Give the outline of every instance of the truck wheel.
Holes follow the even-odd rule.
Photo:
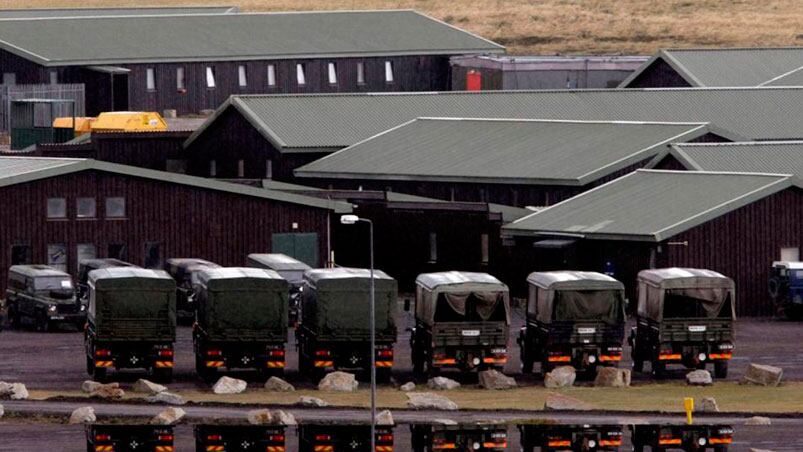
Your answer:
[[[382,383],[386,384],[390,382],[392,377],[392,373],[391,369],[385,368],[381,369],[377,369],[376,372],[376,379],[378,383]]]
[[[20,315],[15,306],[11,304],[8,308],[8,318],[12,328],[16,330],[20,329],[21,324],[20,319]]]
[[[152,368],[151,371],[154,380],[159,383],[171,383],[173,375],[173,368]]]
[[[195,367],[197,376],[202,380],[207,383],[213,379],[214,373],[216,373],[216,369],[206,367],[204,359],[201,357],[196,355],[195,362]]]
[[[723,379],[727,378],[728,372],[728,361],[716,361],[714,365],[715,377],[719,379]]]
[[[546,377],[546,374],[552,371],[554,368],[553,364],[552,364],[548,361],[546,357],[542,360],[541,365],[541,369],[543,377]]]
[[[95,368],[93,359],[91,359],[88,355],[86,358],[86,366],[87,374],[91,376],[93,375],[94,368]]]
[[[413,358],[413,376],[415,380],[421,381],[424,377],[424,363],[422,358]]]
[[[521,374],[531,374],[533,369],[534,361],[531,356],[522,349],[521,358]]]
[[[632,366],[633,372],[637,372],[639,373],[643,372],[644,362],[644,361],[635,357],[633,357],[633,361]]]
[[[95,367],[93,362],[92,369],[91,373],[93,380],[99,382],[104,383],[107,379],[107,368],[103,367]]]
[[[666,363],[656,359],[651,362],[652,373],[655,379],[661,379],[665,376],[666,370]]]
[[[45,332],[49,332],[51,329],[51,325],[45,313],[40,311],[37,317],[36,327],[38,331]]]

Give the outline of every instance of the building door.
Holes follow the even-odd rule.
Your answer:
[[[272,236],[272,252],[285,254],[301,261],[313,267],[319,267],[319,259],[318,254],[319,246],[317,233],[274,233]]]
[[[128,74],[112,74],[112,92],[111,109],[114,111],[129,111],[129,78]]]

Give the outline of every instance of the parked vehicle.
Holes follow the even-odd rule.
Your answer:
[[[375,451],[371,451],[370,432],[370,425],[307,424],[300,424],[298,430],[299,452],[325,452],[329,451],[336,452],[342,451],[357,452],[392,452],[394,448],[394,436],[392,427],[377,426],[375,432]]]
[[[172,258],[165,261],[164,270],[176,281],[177,289],[176,303],[177,309],[177,322],[184,324],[192,323],[195,319],[196,303],[196,296],[197,276],[200,271],[209,268],[221,268],[216,264],[202,259],[188,258]]]
[[[797,320],[803,317],[803,262],[774,262],[769,283],[769,293],[779,311],[782,311],[788,318]]]
[[[6,295],[6,303],[9,320],[14,328],[18,328],[24,325],[31,325],[42,331],[49,331],[61,324],[70,324],[81,330],[86,320],[86,305],[77,300],[72,278],[69,274],[45,265],[16,265],[10,267]]]
[[[410,425],[412,452],[426,452],[446,450],[467,451],[501,451],[507,449],[507,426],[503,424],[461,424],[457,425],[427,424],[413,424]]]
[[[729,446],[733,441],[734,428],[730,425],[709,425],[699,424],[689,425],[681,424],[675,425],[666,424],[662,425],[637,425],[631,426],[631,435],[634,452],[642,452],[647,445],[651,450],[664,450],[703,451],[712,450],[716,452],[727,452]]]
[[[90,424],[85,427],[87,446],[86,450],[91,452],[102,451],[125,452],[150,451],[156,451],[173,452],[174,448],[174,426],[131,425],[115,424]]]
[[[574,451],[581,452],[604,451],[619,451],[622,445],[624,433],[621,425],[599,425],[525,424],[518,425],[522,452],[545,451]]]
[[[299,319],[299,310],[301,295],[303,290],[304,272],[312,268],[309,265],[284,254],[276,253],[272,254],[249,254],[247,257],[247,266],[259,268],[263,268],[276,271],[280,275],[289,282],[289,321],[291,325],[296,326]]]
[[[734,350],[735,287],[732,279],[710,270],[685,268],[668,268],[641,271],[638,276],[638,304],[636,318],[636,327],[632,329],[629,340],[631,345],[634,371],[641,372],[645,361],[651,362],[653,375],[663,376],[668,364],[681,364],[689,368],[705,368],[707,363],[713,363],[715,376],[719,378],[727,377],[729,361]]]
[[[79,264],[76,284],[77,288],[76,290],[78,299],[87,304],[89,300],[88,293],[88,289],[89,271],[100,269],[118,267],[132,267],[139,268],[135,265],[118,259],[110,258],[98,258],[94,259],[85,259],[80,261]]]
[[[278,425],[272,426],[244,425],[214,425],[200,424],[195,426],[194,431],[196,443],[195,451],[216,451],[237,452],[241,451],[284,452],[286,440],[285,431],[286,427]]]
[[[305,274],[305,283],[302,300],[300,325],[296,330],[300,374],[317,379],[328,369],[370,371],[371,352],[370,347],[370,278],[368,269],[342,268],[308,270]],[[375,296],[376,366],[378,380],[389,380],[393,361],[393,346],[397,333],[395,322],[397,299],[397,281],[378,269],[374,274]]]
[[[176,288],[174,280],[164,271],[125,267],[92,270],[89,274],[89,297],[88,320],[85,335],[86,363],[88,373],[96,380],[105,380],[108,368],[146,368],[154,379],[169,382],[172,378],[176,324],[175,302]]]
[[[437,372],[445,368],[455,368],[465,371],[487,368],[503,368],[507,360],[508,327],[510,323],[510,307],[508,287],[493,276],[483,273],[452,271],[448,272],[421,274],[416,279],[415,326],[411,333],[411,349],[414,373],[419,377]]]
[[[625,322],[625,300],[623,283],[601,273],[576,271],[532,272],[528,277],[529,290],[526,311],[526,322],[518,337],[521,353],[522,372],[531,373],[534,362],[540,362],[543,375],[559,365],[570,365],[579,370],[585,370],[593,376],[598,365],[615,366],[621,361]]]
[[[193,328],[193,339],[197,374],[208,381],[222,368],[231,369],[238,368],[257,369],[261,374],[282,373],[285,365],[285,345],[287,337],[288,283],[275,271],[253,268],[211,268],[198,272],[197,320]]]

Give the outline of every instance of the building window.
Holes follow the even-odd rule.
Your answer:
[[[155,78],[154,68],[147,68],[146,71],[146,76],[147,90],[150,91],[155,91],[156,89]]]
[[[276,86],[276,72],[275,65],[273,64],[269,64],[267,68],[267,82],[268,86],[272,87]]]
[[[244,178],[245,168],[245,162],[243,159],[239,159],[241,160],[238,160],[238,177],[240,178]]]
[[[393,67],[392,61],[385,61],[384,68],[385,66],[385,79],[386,83],[392,83],[394,82],[394,78]]]
[[[67,204],[65,198],[48,198],[47,203],[47,217],[54,219],[62,219],[67,217]]]
[[[481,264],[489,264],[489,234],[481,234]]]
[[[433,263],[437,262],[438,255],[437,250],[437,233],[431,232],[429,235],[429,263]]]
[[[800,262],[800,252],[799,248],[795,247],[784,247],[786,248],[781,248],[780,253],[780,261],[785,262]]]
[[[306,83],[305,73],[305,69],[304,64],[298,63],[297,65],[296,63],[296,68],[297,82],[298,86],[304,86]]]
[[[242,87],[246,87],[247,85],[247,73],[246,66],[244,65],[239,65],[238,68],[238,76],[239,86]]]
[[[160,249],[160,244],[157,242],[145,242],[144,259],[144,268],[162,268],[161,256]]]
[[[265,173],[266,179],[272,179],[272,160],[268,159],[267,161],[266,159],[266,175]]]
[[[365,72],[364,63],[362,62],[358,62],[357,65],[357,84],[360,85],[364,85],[365,83]]]
[[[211,66],[207,66],[206,69],[206,84],[207,88],[215,88],[216,84],[215,83],[215,75],[214,68]]]
[[[32,263],[32,256],[31,249],[30,245],[24,245],[21,244],[17,245],[11,245],[11,265],[24,265]]]
[[[97,257],[96,248],[94,244],[78,244],[76,247],[76,269],[78,264],[85,260],[90,259],[94,259]]]
[[[337,72],[336,63],[332,62],[331,62],[327,64],[328,70],[328,81],[330,85],[334,85],[337,84]]]
[[[49,244],[47,247],[47,265],[48,265],[62,271],[67,271],[67,246],[62,244]]]
[[[96,202],[95,198],[86,198],[78,198],[76,204],[77,210],[76,214],[77,218],[96,218]]]
[[[217,173],[216,160],[210,160],[209,165],[209,173],[210,177],[216,177]]]
[[[124,218],[126,215],[126,202],[124,197],[108,197],[105,201],[106,218]]]
[[[176,86],[177,90],[182,92],[186,89],[185,84],[185,77],[184,68],[180,67],[176,69]]]
[[[54,70],[51,70],[49,74],[49,80],[50,84],[54,84],[52,85],[58,84],[58,72]]]
[[[113,258],[125,261],[128,259],[127,252],[127,245],[119,243],[115,243],[113,244],[109,244],[107,256],[110,258]]]

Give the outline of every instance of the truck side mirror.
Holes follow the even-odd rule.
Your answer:
[[[405,298],[404,301],[404,311],[409,312],[410,310],[411,303],[409,298]]]

